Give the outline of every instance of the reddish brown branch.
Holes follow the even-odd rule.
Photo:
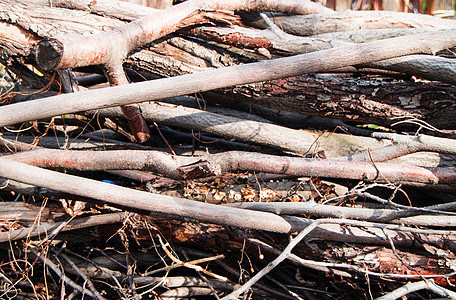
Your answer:
[[[172,32],[182,27],[206,21],[194,13],[200,10],[229,9],[281,11],[292,13],[300,13],[307,12],[308,7],[319,12],[327,12],[331,11],[318,4],[304,0],[285,1],[275,0],[265,0],[252,2],[240,1],[223,1],[192,0],[156,13],[112,30],[91,35],[67,35],[40,42],[36,48],[36,59],[38,66],[47,71],[95,65],[102,65],[106,67],[106,74],[112,85],[120,85],[128,83],[122,68],[122,61],[132,51]],[[136,138],[140,142],[145,142],[149,136],[149,132],[146,122],[142,117],[140,109],[136,105],[122,106],[122,110],[125,115]],[[189,21],[185,19],[195,17],[196,21]]]
[[[199,158],[180,156],[173,156],[157,151],[124,150],[120,151],[68,151],[43,149],[11,155],[7,158],[42,167],[57,169],[72,169],[83,171],[126,169],[132,169],[147,170],[159,173],[171,178],[185,178],[192,177],[192,174],[218,174],[229,171],[251,171],[300,176],[310,176],[336,178],[342,178],[372,181],[386,181],[407,184],[456,184],[456,168],[425,168],[398,164],[362,162],[310,159],[270,155],[255,153],[234,151],[204,156]],[[200,168],[204,172],[197,172]]]

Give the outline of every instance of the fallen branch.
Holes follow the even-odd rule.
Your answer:
[[[455,155],[456,153],[456,140],[452,139],[442,138],[425,135],[410,136],[378,132],[374,132],[371,136],[378,139],[389,139],[393,144],[351,155],[345,158],[337,158],[340,159],[346,159],[356,161],[385,161],[393,159],[417,152],[424,151],[443,153]]]
[[[329,36],[325,38],[319,37],[303,37],[289,34],[284,32],[275,24],[270,24],[268,29],[262,30],[257,30],[238,26],[228,27],[216,27],[202,26],[191,29],[189,34],[203,39],[246,49],[256,50],[262,48],[268,50],[270,54],[289,55],[293,55],[306,53],[344,46],[350,45],[351,43],[338,40]],[[455,84],[456,66],[453,59],[430,55],[408,55],[406,56],[384,60],[361,65],[355,65],[353,71],[367,69],[378,69],[399,72],[397,73],[419,76],[426,79]],[[424,30],[413,32],[407,32],[402,35],[436,32],[436,30]],[[351,36],[358,37],[359,31],[355,32],[351,32]],[[397,35],[384,36],[384,39],[393,37]]]
[[[148,122],[156,122],[164,125],[190,129],[204,132],[227,138],[231,138],[248,143],[255,143],[262,145],[296,153],[303,155],[317,153],[323,150],[327,157],[333,157],[349,155],[355,148],[359,151],[369,148],[374,149],[378,147],[389,145],[388,141],[381,141],[364,137],[349,136],[342,134],[331,134],[329,142],[325,143],[327,139],[327,135],[323,136],[317,132],[308,130],[298,130],[290,129],[286,127],[252,120],[247,120],[236,117],[226,116],[197,109],[163,103],[150,102],[140,104],[143,116]],[[117,108],[99,110],[101,115],[110,118],[121,116],[121,111]]]
[[[437,285],[432,279],[428,279],[430,280],[425,280],[417,282],[411,282],[383,296],[377,298],[377,300],[394,300],[405,296],[416,291],[425,289],[430,291],[442,297],[446,297],[446,299],[456,299],[456,293],[452,291]]]
[[[375,61],[417,53],[433,53],[439,50],[450,48],[456,45],[456,39],[448,38],[456,36],[452,30],[444,30],[438,33],[408,36],[325,50],[312,53],[243,65],[235,66],[193,74],[138,83],[72,94],[60,95],[38,100],[12,104],[0,107],[0,126],[4,126],[22,122],[44,118],[62,114],[73,113],[84,110],[91,110],[160,99],[211,90],[224,87],[299,75],[304,73],[325,72],[336,68]],[[428,42],[429,38],[433,40],[432,48]]]
[[[92,216],[75,218],[68,224],[59,231],[62,232],[97,226],[100,225],[120,223],[124,220],[125,213],[110,213],[112,214],[94,215]],[[51,223],[42,222],[42,224],[38,225],[34,225],[30,228],[26,228],[8,231],[6,232],[0,232],[0,242],[6,242],[25,238],[34,237],[50,233],[61,226],[65,222]]]
[[[436,18],[428,15],[386,11],[349,11],[340,12],[329,14],[323,14],[308,16],[276,16],[271,19],[286,32],[294,35],[309,36],[326,33],[372,29],[399,28],[431,28],[444,29],[455,28],[456,25],[454,21],[440,18]],[[264,28],[264,23],[258,20],[254,23],[257,27]]]
[[[290,217],[281,217],[270,213],[247,210],[192,201],[180,198],[148,193],[93,180],[60,173],[31,166],[2,158],[0,158],[1,165],[0,176],[22,182],[63,192],[68,192],[71,186],[71,194],[99,200],[112,205],[171,216],[192,218],[202,222],[283,233],[290,233],[300,231],[308,225],[311,220],[301,219]],[[319,227],[317,231],[312,232],[317,236],[324,236],[329,240],[349,241],[353,242],[366,243],[389,244],[379,236],[385,235],[383,230],[387,230],[389,236],[399,245],[411,247],[416,242],[415,238],[400,233],[403,231],[410,232],[416,235],[426,235],[421,237],[429,243],[438,245],[443,243],[450,249],[456,249],[456,242],[452,231],[438,230],[426,230],[410,228],[398,225],[391,225],[376,223],[375,228],[367,232],[363,230],[354,228],[347,234],[342,231],[338,225]],[[364,222],[365,226],[369,226],[369,222]]]
[[[319,4],[305,0],[285,1],[272,1],[266,0],[253,2],[237,1],[219,1],[193,0],[162,10],[158,10],[150,16],[145,17],[116,28],[113,30],[90,35],[66,35],[39,42],[36,48],[36,61],[39,67],[47,71],[66,69],[86,66],[99,65],[103,66],[106,75],[111,85],[115,86],[128,84],[128,80],[124,72],[122,63],[126,56],[134,50],[170,33],[182,27],[193,25],[201,21],[205,22],[205,18],[194,12],[216,9],[220,7],[233,10],[262,10],[281,11],[291,13],[303,13],[315,9],[319,11],[332,11]],[[125,104],[121,107],[130,126],[138,141],[145,142],[149,137],[148,127],[141,115],[140,109],[132,104]]]
[[[327,205],[319,204],[311,201],[305,202],[272,202],[268,203],[262,202],[249,202],[229,204],[230,206],[274,213],[280,215],[301,215],[330,218],[352,219],[373,222],[379,222],[386,223],[388,222],[412,226],[434,226],[447,227],[456,222],[456,216],[430,215],[408,216],[418,213],[414,211],[385,209],[379,209],[359,208]],[[436,209],[434,213],[439,213]]]
[[[163,152],[155,151],[127,150],[115,151],[72,151],[43,149],[15,154],[5,157],[37,166],[55,169],[71,169],[82,171],[135,169],[153,171],[175,179],[188,178],[208,174],[217,174],[230,171],[245,171],[260,172],[298,176],[311,176],[333,178],[341,178],[372,181],[384,181],[405,184],[456,184],[456,168],[427,168],[386,163],[359,162],[338,160],[325,160],[278,156],[249,152],[233,151],[199,157],[172,156]]]

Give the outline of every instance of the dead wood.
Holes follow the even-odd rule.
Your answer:
[[[427,15],[385,11],[348,11],[329,14],[324,14],[309,16],[275,16],[272,18],[276,24],[282,28],[286,32],[294,35],[305,36],[311,36],[325,33],[373,29],[396,28],[430,28],[445,29],[454,28],[456,25],[454,21],[434,17]],[[266,27],[263,20],[257,18],[255,23],[248,23],[262,28]]]
[[[246,203],[237,203],[229,204],[230,206],[270,212],[282,215],[302,215],[315,216],[329,218],[336,218],[353,219],[374,222],[390,222],[399,224],[410,225],[436,226],[441,227],[451,226],[455,221],[455,216],[431,215],[406,216],[420,213],[416,211],[409,211],[405,210],[401,211],[389,209],[376,209],[349,207],[334,206],[319,204],[312,201],[306,202],[296,202]]]
[[[356,119],[360,121],[370,120],[382,124],[392,124],[381,117],[383,111],[387,116],[408,115],[419,115],[436,126],[450,127],[452,107],[447,105],[452,102],[451,96],[452,92],[441,92],[447,88],[443,86],[429,86],[427,91],[420,92],[416,91],[412,98],[414,102],[428,104],[430,100],[435,110],[422,109],[423,105],[410,107],[410,100],[404,99],[403,93],[411,91],[406,86],[402,87],[398,84],[391,88],[386,83],[384,89],[390,91],[385,99],[384,93],[375,93],[368,89],[347,95],[346,91],[353,89],[355,83],[339,81],[342,86],[338,89],[329,82],[311,94],[299,93],[304,89],[308,90],[309,86],[316,88],[321,82],[312,82],[312,78],[298,78],[275,81],[255,86],[254,91],[250,85],[233,91],[242,95],[244,101],[254,95],[256,100],[250,100],[258,103],[292,111],[302,107],[299,111],[303,113],[332,116],[344,119]],[[307,45],[316,50],[335,46],[331,41],[313,40],[306,40],[300,41],[300,38],[288,35],[285,40],[270,30],[261,31],[260,36],[255,31],[244,29],[235,29],[235,33],[243,35],[242,41],[238,37],[231,43],[243,43],[246,48],[250,44],[257,49],[262,47],[272,52],[271,45],[277,51],[286,51],[294,54],[299,48],[286,48],[294,43]],[[453,82],[453,64],[442,59],[438,66],[434,63],[440,59],[432,59],[429,64],[425,59],[417,61],[413,58],[408,58],[407,63],[385,62],[378,67],[405,71],[410,70],[412,74],[423,75],[428,78]],[[75,14],[73,18],[78,18],[79,22],[74,24],[67,22],[61,25],[58,32],[63,33],[72,32],[80,34],[101,30],[95,25],[100,23],[100,19],[89,20],[87,11],[84,13]],[[25,30],[23,28],[34,31],[43,37],[52,37],[51,30],[56,31],[52,24],[46,24],[46,20],[41,17],[40,24],[47,30],[31,28],[25,17],[15,22],[21,26],[17,30]],[[217,32],[216,37],[229,43],[229,36],[236,36],[232,33],[223,34],[217,31],[223,30],[233,32],[233,29],[206,28],[197,30],[206,33],[205,37],[214,36],[213,30]],[[171,71],[177,64],[171,62],[162,67],[168,69],[167,75],[154,67],[154,71],[167,76],[185,73],[185,69]],[[137,63],[145,67],[151,60],[157,65],[157,58],[136,54]],[[283,94],[272,96],[263,95],[260,90],[267,91],[271,87],[277,87],[275,92],[280,89]],[[105,28],[113,28],[123,23],[111,23],[103,22]],[[331,89],[336,99],[328,99],[327,89]],[[19,9],[16,13],[25,14],[34,10],[29,8],[25,12]],[[29,43],[29,50],[38,41],[35,34],[35,40]],[[307,102],[312,101],[312,105],[303,106],[302,96]],[[85,28],[79,24],[81,18],[86,21]],[[357,106],[350,105],[345,102],[358,102]],[[376,90],[376,83],[372,83],[372,90]],[[315,111],[314,107],[319,107],[321,111]],[[27,57],[30,53],[21,53]],[[441,116],[442,111],[448,112]],[[135,119],[137,114],[132,112]],[[194,69],[189,72],[199,71]],[[198,55],[204,55],[200,51]],[[329,102],[331,108],[327,108]],[[401,111],[398,107],[406,110]],[[183,64],[179,63],[181,69]],[[147,70],[152,70],[148,66]],[[279,107],[276,103],[281,103]],[[442,110],[443,105],[446,109]],[[281,101],[277,101],[281,97]]]
[[[48,222],[44,221],[40,224],[33,224],[28,227],[20,229],[16,229],[4,232],[0,232],[0,242],[5,242],[23,239],[25,238],[46,237],[61,226],[63,222]],[[115,213],[75,218],[70,223],[65,225],[61,230],[63,232],[109,224],[115,224],[122,223],[125,217],[125,213]],[[5,218],[2,213],[0,216],[1,220]],[[38,211],[35,209],[35,219]]]
[[[386,140],[381,140],[371,139],[364,137],[347,136],[342,134],[333,134],[329,135],[320,132],[299,130],[295,130],[280,126],[268,123],[259,122],[221,115],[191,108],[160,103],[151,102],[140,104],[144,118],[150,122],[157,122],[161,124],[196,130],[213,134],[221,137],[232,138],[248,143],[254,143],[297,153],[303,155],[313,155],[323,151],[327,157],[333,157],[349,155],[354,151],[360,151],[369,148],[374,149],[378,147],[385,146],[390,143]],[[100,114],[107,117],[119,117],[120,113],[119,109],[114,108],[101,110]]]
[[[397,299],[405,296],[416,291],[424,289],[428,290],[440,296],[445,297],[452,299],[456,299],[456,294],[452,291],[439,286],[432,280],[425,280],[417,282],[407,284],[402,287],[395,290],[377,299],[382,300],[388,300]]]
[[[144,101],[144,99],[153,100],[166,97],[176,96],[224,87],[298,75],[304,73],[328,71],[337,67],[341,67],[358,63],[363,63],[390,58],[400,55],[406,55],[418,52],[435,51],[452,47],[453,41],[447,37],[452,36],[450,32],[442,31],[441,33],[431,35],[434,42],[431,50],[426,39],[431,37],[427,35],[394,38],[387,41],[373,42],[358,45],[343,47],[290,57],[215,70],[153,81],[84,92],[76,95],[61,95],[36,101],[30,101],[25,105],[19,103],[6,106],[0,108],[1,126],[63,114],[76,112],[82,109],[92,109],[136,103]],[[16,110],[22,111],[20,116],[13,112]],[[211,78],[219,78],[215,83]],[[61,107],[64,102],[66,107]],[[129,97],[135,95],[134,99]]]
[[[318,38],[294,36],[286,33],[275,27],[266,29],[261,31],[237,26],[227,27],[217,27],[201,26],[192,29],[189,33],[207,40],[242,48],[255,50],[264,49],[268,51],[265,55],[269,58],[273,55],[289,55],[313,52],[326,49],[349,45],[351,43],[339,41],[336,39],[318,37]],[[364,65],[354,66],[362,70],[366,68],[377,69],[381,69],[419,76],[426,79],[439,81],[454,84],[454,75],[456,72],[454,61],[443,57],[411,55],[402,57],[374,62]],[[433,30],[411,32],[408,34],[425,33],[429,33]],[[402,35],[384,36],[384,39]],[[358,32],[354,32],[350,35],[358,36]],[[371,39],[363,42],[378,40],[376,39]]]
[[[93,198],[109,204],[161,214],[165,214],[177,217],[186,217],[209,223],[283,233],[289,233],[299,231],[314,222],[304,219],[297,219],[290,217],[284,218],[270,213],[253,211],[197,202],[180,198],[147,193],[106,183],[47,170],[0,158],[2,165],[0,176],[18,181],[25,182],[38,186],[64,192],[68,192],[68,186],[71,186],[71,193],[79,196]],[[407,231],[426,235],[425,240],[436,245],[445,242],[449,249],[454,249],[456,244],[452,239],[452,234],[448,231],[426,230],[413,229],[397,225],[389,225],[374,223],[374,227],[378,228],[378,232],[373,235],[362,230],[353,229],[349,236],[340,232],[340,227],[329,224],[323,226],[317,231],[313,231],[312,236],[319,236],[323,234],[328,240],[347,241],[362,243],[371,243],[388,244],[385,240],[377,237],[385,230],[389,231],[388,235],[394,238],[398,245],[411,246],[415,241],[392,230]],[[448,237],[442,241],[443,234]],[[363,225],[368,226],[368,222]]]
[[[128,84],[128,80],[123,72],[122,61],[130,52],[172,32],[181,27],[195,24],[201,17],[197,15],[195,21],[191,20],[195,11],[202,10],[208,10],[220,7],[227,9],[260,10],[275,10],[292,13],[300,13],[307,12],[307,7],[318,9],[318,4],[311,2],[298,1],[294,3],[287,2],[267,1],[248,5],[241,1],[237,3],[230,1],[219,3],[215,3],[204,1],[188,1],[182,4],[171,7],[164,11],[156,11],[152,17],[145,17],[122,26],[110,31],[88,36],[62,36],[49,40],[45,40],[39,43],[36,48],[36,61],[39,67],[47,71],[95,65],[104,66],[106,75],[112,86]],[[149,137],[148,128],[141,116],[140,111],[136,106],[126,105],[122,109],[137,139],[142,142],[146,141]],[[319,7],[320,12],[326,10],[323,6]]]
[[[220,172],[237,171],[244,171],[261,172],[298,176],[312,176],[334,178],[341,178],[372,181],[383,181],[404,184],[447,184],[454,185],[456,181],[456,173],[454,168],[426,168],[384,163],[360,162],[336,160],[320,160],[269,155],[245,152],[228,152],[195,158],[172,156],[160,152],[144,151],[110,151],[106,152],[96,151],[83,152],[79,151],[44,150],[45,149],[26,152],[5,157],[42,167],[57,169],[75,169],[81,171],[112,169],[139,169],[157,172],[171,178],[187,178],[200,175],[219,174]]]
[[[443,92],[448,89],[453,90],[453,86],[438,83],[404,82],[386,82],[374,79],[370,80],[348,80],[331,77],[318,77],[300,76],[235,87],[233,91],[238,99],[272,108],[351,121],[390,125],[396,122],[395,118],[420,118],[440,128],[453,128],[453,91]]]
[[[88,296],[102,298],[225,297],[231,292],[241,294],[262,276],[270,276],[242,295],[246,298],[312,299],[316,297],[371,298],[385,295],[392,298],[407,281],[436,279],[427,288],[447,292],[453,289],[456,242],[454,236],[455,203],[451,202],[456,184],[454,140],[448,139],[453,129],[454,65],[451,60],[432,56],[401,56],[412,53],[428,53],[454,46],[454,23],[427,17],[397,14],[345,12],[360,26],[376,26],[389,29],[367,30],[375,40],[387,31],[395,35],[410,35],[352,46],[330,38],[299,37],[284,33],[262,14],[267,30],[246,28],[248,13],[217,10],[212,1],[207,11],[204,0],[191,0],[163,12],[113,1],[6,0],[0,4],[0,60],[6,67],[1,89],[0,126],[4,125],[0,146],[6,153],[0,157],[1,200],[22,201],[63,205],[70,217],[83,205],[85,217],[73,217],[76,225],[86,229],[65,234],[72,216],[59,223],[54,217],[64,215],[43,207],[34,231],[29,225],[34,215],[14,204],[6,211],[0,209],[0,242],[5,259],[0,261],[3,296],[57,298]],[[72,36],[77,40],[114,37],[111,41],[101,41],[99,49],[121,50],[116,57],[101,59],[107,75],[85,83],[84,89],[95,89],[105,81],[121,86],[43,98],[49,94],[82,90],[75,82],[98,71],[92,67],[75,72],[36,70],[34,47],[44,38],[52,47]],[[323,129],[360,131],[364,138],[338,133],[290,129],[292,114],[255,107],[248,103],[264,103],[298,114],[304,112],[355,121],[349,125],[335,119]],[[138,103],[153,139],[146,144],[169,148],[164,150],[134,143],[119,106]],[[147,101],[196,92],[197,107],[189,108]],[[285,11],[298,2],[256,1],[230,2],[226,8],[266,4],[265,10]],[[22,84],[33,86],[38,100],[8,105],[23,88],[11,89],[20,77]],[[310,10],[325,12],[314,19],[332,21],[329,15],[344,16],[311,3]],[[142,51],[121,43],[136,36],[136,45],[161,36]],[[415,33],[424,30],[420,36],[387,28],[399,19]],[[228,143],[213,143],[222,137],[253,152],[231,152]],[[386,124],[399,123],[389,128],[360,128],[358,122]],[[122,66],[125,57],[131,81],[152,80],[148,83],[128,84]],[[308,17],[268,13],[271,19],[303,19]],[[448,83],[411,81],[403,73]],[[233,206],[208,204],[258,200],[262,203],[238,203]],[[249,114],[258,112],[274,121],[280,120],[281,126]],[[139,25],[151,26],[141,33],[142,28],[130,33],[121,31]],[[304,49],[313,53],[282,58]],[[302,75],[310,72],[331,72],[331,75]],[[411,135],[392,131],[420,129]],[[173,11],[166,19],[152,20],[151,16],[162,16]],[[294,128],[307,127],[296,117]],[[67,175],[35,166],[68,171]],[[26,241],[12,242],[12,233],[17,240],[31,235]],[[63,150],[40,149],[34,145],[53,147]],[[208,113],[205,100],[216,107]],[[227,105],[245,111],[225,111]],[[140,214],[113,212],[119,208]],[[90,146],[91,151],[67,150]],[[451,30],[428,30],[450,25]],[[407,119],[388,120],[393,116],[407,116]],[[440,130],[422,120],[449,129]],[[162,24],[176,26],[160,31]],[[288,152],[313,158],[292,157]],[[424,130],[440,137],[420,134]],[[103,117],[92,109],[102,109]],[[423,282],[410,287],[423,288]],[[305,241],[289,252],[304,237]],[[139,117],[138,109],[130,114]],[[154,80],[161,76],[174,78]]]

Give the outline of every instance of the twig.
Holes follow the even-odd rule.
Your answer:
[[[409,283],[381,297],[377,298],[377,300],[394,300],[400,298],[409,294],[416,291],[424,289],[428,290],[442,297],[446,297],[449,299],[456,299],[456,293],[452,291],[439,286],[431,279],[425,280],[417,282]]]
[[[184,262],[179,259],[172,254],[168,249],[168,245],[164,244],[160,235],[158,237],[163,250],[164,250],[167,255],[173,262],[179,266],[183,266],[198,271],[222,281],[229,281],[226,277],[213,273],[205,269],[200,266],[196,265],[191,262]],[[223,255],[219,255],[215,257],[217,259],[222,258],[225,256]],[[212,257],[211,260],[213,259]]]
[[[124,213],[113,213],[111,214],[95,215],[87,217],[82,217],[70,220],[69,222],[49,223],[47,224],[35,225],[32,229],[28,228],[13,230],[6,232],[0,233],[0,242],[16,240],[28,237],[32,237],[40,235],[51,231],[51,234],[55,236],[56,233],[63,231],[67,231],[106,224],[120,223],[124,218]]]
[[[45,265],[47,266],[56,273],[56,275],[62,279],[67,285],[81,293],[89,296],[93,298],[97,298],[95,294],[94,294],[90,291],[83,288],[79,285],[66,276],[60,269],[60,268],[49,259],[40,255],[39,254],[35,249],[31,248],[30,247],[31,253],[32,253],[37,257],[35,258],[42,260]]]
[[[89,277],[77,267],[77,265],[66,255],[62,253],[60,253],[59,256],[61,256],[71,267],[72,268],[82,277],[85,283],[93,294],[95,295],[95,299],[102,300],[106,299],[97,291]]]
[[[365,197],[376,201],[385,205],[389,205],[398,208],[408,211],[420,212],[425,213],[429,213],[436,214],[436,213],[444,215],[456,215],[456,213],[443,211],[434,210],[434,209],[416,207],[408,206],[397,204],[379,197],[366,192],[356,191],[352,192],[354,194],[361,197]]]
[[[291,240],[287,246],[280,255],[254,276],[247,282],[239,288],[234,291],[228,295],[222,298],[222,300],[234,300],[243,293],[247,291],[254,284],[278,265],[290,255],[293,248],[305,237],[312,231],[316,229],[319,225],[327,223],[332,224],[337,224],[342,225],[342,224],[354,226],[360,226],[363,222],[347,220],[327,219],[320,219],[315,221],[314,221],[299,233],[296,237]],[[372,274],[373,272],[364,271],[363,274]],[[374,227],[378,227],[378,224],[370,224]],[[407,276],[406,274],[401,276]],[[411,275],[415,277],[417,275]],[[448,276],[447,274],[442,276]],[[361,269],[356,267],[354,268]],[[384,276],[385,274],[381,275]]]
[[[206,285],[211,289],[212,295],[217,299],[215,300],[220,300],[220,299],[216,291],[213,286],[207,278],[200,271],[196,270],[195,270],[202,280],[202,281],[206,283]],[[186,260],[188,261],[189,259],[185,252],[183,252],[183,254]],[[219,258],[223,258],[225,256],[223,256]]]
[[[280,255],[254,276],[239,288],[234,291],[228,295],[222,298],[222,300],[234,300],[238,298],[242,294],[248,290],[259,280],[265,275],[267,274],[284,260],[288,257],[294,247],[305,237],[313,230],[319,225],[326,220],[318,220],[313,222],[299,233],[296,237],[291,240],[287,246]]]

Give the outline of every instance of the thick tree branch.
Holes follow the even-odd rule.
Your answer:
[[[272,20],[286,32],[294,35],[309,36],[327,33],[371,29],[398,28],[429,28],[444,29],[455,28],[456,23],[452,20],[437,18],[427,15],[398,12],[384,11],[352,11],[348,10],[331,14],[323,14],[308,16],[275,16]],[[254,24],[261,28],[266,28],[264,21],[257,18]]]
[[[247,1],[239,0],[226,0],[210,1],[204,0],[191,0],[169,8],[165,10],[156,12],[149,16],[142,18],[109,31],[87,36],[61,36],[56,39],[44,41],[38,44],[36,51],[36,60],[39,66],[46,70],[64,69],[95,65],[112,65],[120,62],[132,51],[179,29],[185,19],[193,17],[193,13],[203,10],[223,9],[228,10],[254,10],[277,11],[299,14],[313,12],[329,12],[333,11],[318,4],[305,0],[284,1],[276,0]],[[185,21],[185,26],[190,25]],[[206,22],[204,19],[199,21]]]
[[[51,97],[37,101],[30,101],[25,104],[18,103],[0,107],[0,126],[9,125],[20,122],[39,119],[66,113],[72,113],[80,111],[142,102],[146,100],[152,100],[200,92],[230,86],[293,76],[305,73],[330,71],[335,68],[391,58],[402,55],[407,55],[415,53],[433,53],[439,50],[449,48],[456,45],[456,38],[450,38],[456,36],[452,30],[444,31],[430,35],[420,35],[396,38],[357,45],[342,47],[268,61],[236,66],[193,74],[157,80],[78,93]],[[427,41],[432,38],[433,42],[431,47]]]
[[[198,157],[173,156],[157,151],[124,150],[120,151],[77,151],[47,150],[43,149],[15,154],[5,157],[38,166],[57,169],[75,169],[81,171],[128,169],[147,170],[157,172],[171,178],[181,178],[192,177],[192,172],[199,175],[201,170],[205,174],[217,174],[230,171],[250,171],[300,176],[310,176],[336,178],[342,178],[372,181],[385,181],[406,184],[456,184],[456,168],[426,168],[385,163],[358,162],[348,161],[309,159],[270,155],[255,153],[234,151]]]
[[[5,159],[0,157],[1,165],[0,176],[22,182],[59,191],[66,192],[71,188],[71,194],[99,200],[114,205],[177,217],[186,217],[209,223],[283,233],[297,232],[310,225],[313,221],[305,219],[298,219],[291,217],[282,217],[269,213],[253,211],[198,202],[175,197],[153,194],[88,179],[60,173],[35,167]],[[452,231],[414,229],[398,225],[389,225],[376,223],[371,231],[367,232],[361,229],[352,228],[349,235],[340,229],[339,225],[326,224],[318,227],[311,236],[324,236],[329,240],[352,241],[352,242],[390,244],[378,236],[383,236],[385,230],[397,245],[411,246],[415,243],[415,239],[403,234],[403,231],[414,233],[418,235],[426,234],[426,242],[438,244],[444,243],[450,249],[456,249],[456,243]]]

